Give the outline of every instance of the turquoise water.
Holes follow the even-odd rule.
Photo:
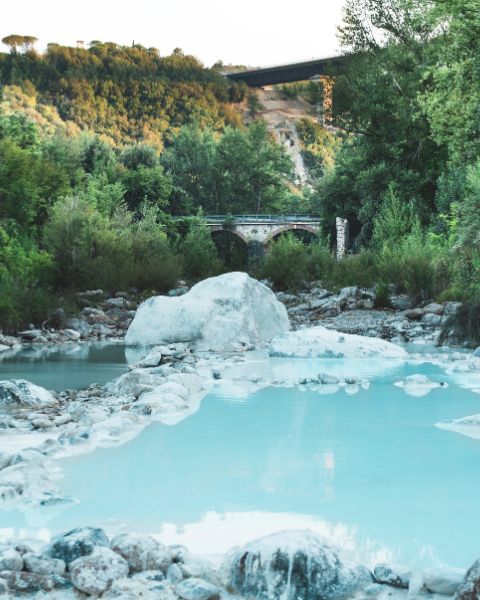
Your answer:
[[[153,423],[131,442],[117,448],[99,449],[89,455],[63,460],[62,490],[80,501],[57,515],[0,513],[0,528],[33,530],[35,525],[54,532],[81,525],[101,525],[112,531],[154,532],[169,543],[183,542],[194,551],[216,553],[267,533],[286,528],[310,528],[327,535],[344,546],[356,549],[357,557],[368,562],[386,559],[420,567],[442,563],[467,568],[480,554],[480,523],[478,516],[480,489],[480,442],[433,427],[436,422],[480,412],[480,396],[451,384],[447,389],[434,389],[425,397],[411,397],[392,383],[412,373],[424,373],[439,381],[447,379],[443,371],[431,365],[403,365],[378,361],[364,361],[364,372],[377,373],[369,389],[350,395],[343,389],[328,395],[302,388],[268,387],[244,398],[225,389],[212,392],[203,401],[199,411],[173,427]],[[276,360],[273,367],[288,372],[349,371],[352,361],[313,361]],[[266,367],[260,363],[243,369],[257,373]]]
[[[0,379],[15,379],[20,378],[27,379],[45,388],[57,391],[83,388],[94,382],[102,384],[120,375],[126,371],[125,347],[121,344],[107,343],[93,343],[71,344],[55,347],[33,347],[14,353],[0,353]]]

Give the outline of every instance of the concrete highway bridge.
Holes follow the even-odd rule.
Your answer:
[[[332,56],[334,57],[321,58],[313,60],[289,64],[228,73],[226,72],[222,74],[232,82],[244,82],[251,88],[302,81],[328,76],[331,72],[332,67],[335,68],[341,66],[345,63],[346,56]]]

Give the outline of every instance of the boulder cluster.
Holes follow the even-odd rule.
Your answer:
[[[398,343],[413,342],[420,340],[436,344],[444,324],[458,311],[461,304],[457,302],[431,303],[424,302],[416,305],[406,294],[391,294],[387,302],[377,296],[377,289],[354,286],[343,288],[337,293],[325,289],[319,284],[312,284],[309,288],[297,294],[278,292],[275,297],[286,305],[293,329],[320,324],[325,327],[346,333],[380,338]]]
[[[184,546],[163,544],[150,535],[123,533],[110,537],[99,527],[81,527],[56,536],[47,545],[32,547],[27,543],[0,543],[0,595],[42,598],[59,597],[64,599],[84,597],[117,598],[124,600],[204,600],[340,600],[351,597],[391,597],[394,590],[405,591],[405,598],[427,597],[432,593],[460,600],[478,600],[480,596],[480,560],[465,573],[462,569],[433,568],[415,572],[396,565],[377,564],[372,571],[344,555],[343,551],[312,531],[285,531],[270,535],[229,551],[221,561],[212,562],[191,554]]]

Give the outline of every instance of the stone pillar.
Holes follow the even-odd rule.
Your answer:
[[[349,246],[349,225],[347,219],[336,217],[336,255],[338,261],[344,257]]]

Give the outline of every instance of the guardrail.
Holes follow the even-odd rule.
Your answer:
[[[205,215],[205,222],[212,224],[220,224],[227,223],[238,224],[255,222],[253,223],[318,223],[323,220],[317,215],[263,215],[255,214],[253,215]]]

